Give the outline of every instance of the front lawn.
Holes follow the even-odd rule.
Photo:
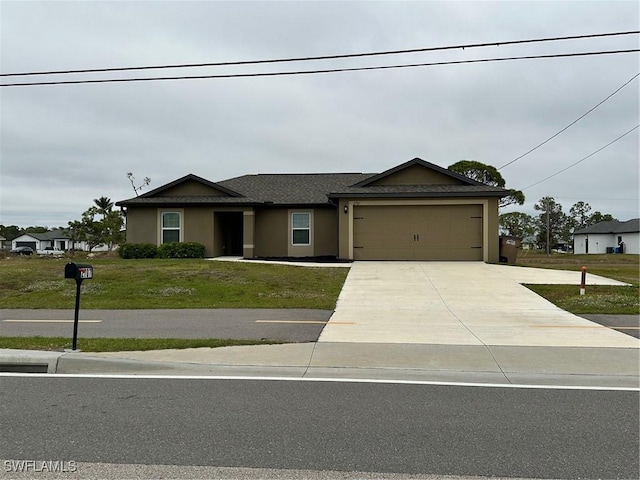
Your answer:
[[[81,309],[149,309],[172,308],[301,308],[334,310],[338,296],[348,272],[348,268],[313,268],[271,264],[223,262],[185,259],[175,260],[156,259],[138,260],[127,260],[115,258],[77,259],[71,261],[92,264],[95,278],[82,282]],[[75,280],[64,280],[64,267],[68,259],[28,257],[10,257],[0,260],[0,308],[23,309],[73,309],[75,298]]]

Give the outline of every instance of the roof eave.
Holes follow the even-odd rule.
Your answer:
[[[329,199],[350,198],[440,198],[463,197],[468,198],[473,197],[477,198],[484,197],[501,198],[509,195],[509,192],[452,192],[448,193],[440,192],[400,192],[392,193],[386,192],[388,193],[333,193],[328,195]]]

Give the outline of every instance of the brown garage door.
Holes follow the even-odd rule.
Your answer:
[[[355,206],[354,211],[354,260],[457,260],[470,261],[483,260],[482,227],[482,205],[441,205],[437,206]]]

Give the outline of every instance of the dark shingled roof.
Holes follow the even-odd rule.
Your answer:
[[[138,197],[115,203],[119,206],[176,206],[181,204],[190,205],[263,205],[267,204],[280,205],[330,205],[332,199],[343,197],[399,198],[474,197],[502,197],[508,195],[508,190],[486,185],[416,158],[380,174],[372,173],[328,173],[306,174],[264,174],[246,175],[214,183],[191,174]],[[420,165],[444,174],[462,182],[458,184],[432,185],[369,185],[373,181],[382,179],[411,165]],[[187,180],[194,180],[223,191],[231,196],[162,196],[169,187],[177,185]]]
[[[634,219],[622,222],[616,220],[612,221],[601,222],[596,224],[574,232],[574,234],[598,234],[621,233],[633,233],[640,232],[640,219]]]
[[[276,204],[328,204],[327,194],[344,189],[353,184],[361,181],[375,174],[350,173],[335,173],[333,174],[269,174],[247,175],[219,182],[218,184],[243,194],[259,202],[272,202]]]

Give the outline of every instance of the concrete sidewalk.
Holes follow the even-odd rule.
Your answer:
[[[222,376],[285,377],[302,379],[335,378],[477,383],[482,384],[496,384],[617,387],[640,389],[639,354],[637,349],[617,348],[531,347],[405,344],[327,343],[315,343],[151,351],[143,352],[85,353],[81,352],[43,352],[0,350],[0,364],[41,366],[31,371],[65,374],[102,374]]]

